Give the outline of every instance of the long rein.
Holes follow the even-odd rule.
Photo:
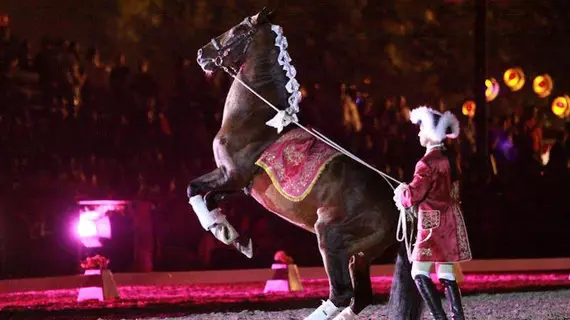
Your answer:
[[[377,173],[385,180],[392,190],[396,190],[392,184],[393,181],[398,184],[402,184],[402,182],[379,170],[345,149],[315,129],[310,129],[304,126],[294,119],[291,122],[323,142],[357,162],[363,165]],[[396,234],[397,241],[401,242],[405,242],[406,249],[409,260],[411,256],[411,245],[410,240],[413,236],[413,227],[410,231],[410,234],[408,235],[406,222],[408,214],[405,209],[400,209],[397,229]],[[220,63],[218,67],[222,68],[225,72],[274,110],[278,113],[282,111],[258,93],[238,77],[236,73]]]

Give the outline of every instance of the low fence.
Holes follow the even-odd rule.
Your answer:
[[[226,270],[206,271],[174,272],[128,273],[116,273],[114,276],[117,286],[179,285],[202,284],[258,282],[264,282],[272,277],[273,272],[269,267],[265,269]],[[551,259],[516,259],[494,260],[475,260],[460,264],[464,273],[488,273],[492,272],[507,273],[548,271],[555,272],[570,272],[570,258],[555,258]],[[4,280],[0,281],[0,293],[4,293],[51,290],[79,288],[91,280],[90,276],[78,275],[70,276]],[[319,279],[326,278],[326,273],[323,267],[300,267],[299,271],[302,279]],[[392,276],[394,265],[373,265],[371,269],[371,277],[386,276]]]

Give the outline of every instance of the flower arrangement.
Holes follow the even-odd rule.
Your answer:
[[[110,261],[110,260],[103,256],[99,255],[96,255],[92,257],[87,257],[86,260],[81,262],[81,267],[86,270],[90,270],[97,269],[101,270],[106,269]]]
[[[292,264],[294,263],[293,258],[287,255],[285,251],[281,250],[275,253],[274,258],[275,262],[287,264]]]

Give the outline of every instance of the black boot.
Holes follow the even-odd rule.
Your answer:
[[[465,318],[461,300],[461,293],[458,286],[456,281],[452,281],[445,279],[440,279],[440,282],[444,288],[446,297],[450,306],[450,309],[452,313],[452,320],[464,320]]]
[[[417,275],[414,280],[419,291],[424,301],[427,305],[432,316],[436,320],[448,320],[442,306],[440,296],[431,278],[424,275]]]

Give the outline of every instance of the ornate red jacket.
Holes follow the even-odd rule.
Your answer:
[[[416,165],[413,181],[403,189],[400,199],[402,205],[406,208],[417,206],[418,216],[418,234],[412,254],[412,261],[453,262],[471,260],[471,253],[466,230],[459,200],[459,182],[451,182],[451,172],[448,158],[442,152],[444,147],[436,147],[428,152]]]

